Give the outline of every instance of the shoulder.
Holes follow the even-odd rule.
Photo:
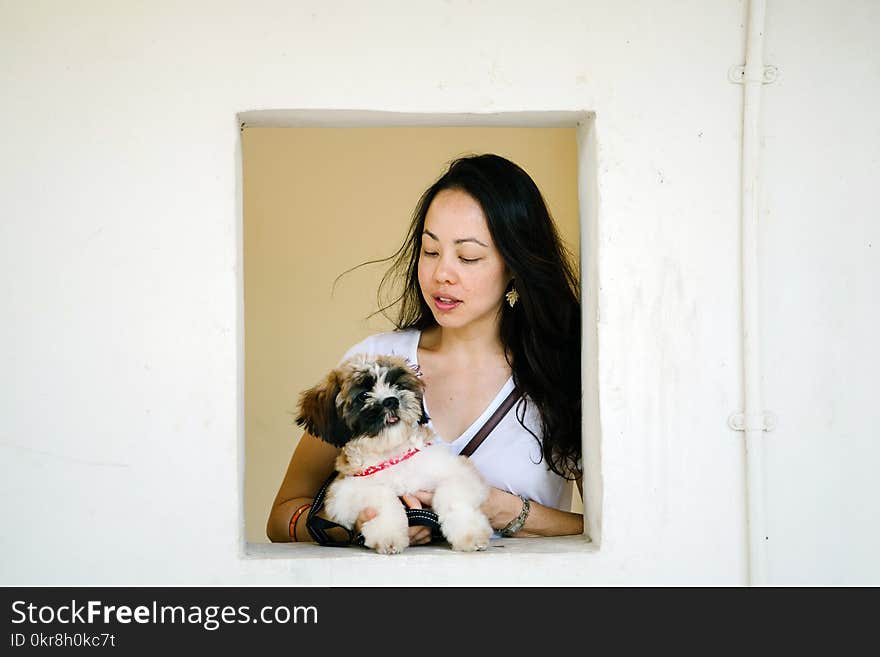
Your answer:
[[[414,359],[418,345],[420,331],[416,329],[405,329],[405,330],[385,332],[371,335],[362,340],[347,350],[340,362],[358,353],[373,354],[392,354]]]

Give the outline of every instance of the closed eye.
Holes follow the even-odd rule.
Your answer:
[[[471,258],[459,257],[460,261],[467,264],[473,264],[483,259],[481,258]],[[424,257],[433,258],[439,256],[438,252],[422,250],[422,254]]]
[[[387,371],[385,375],[385,381],[387,385],[391,386],[395,385],[398,381],[405,373],[404,369],[400,367],[395,367]]]

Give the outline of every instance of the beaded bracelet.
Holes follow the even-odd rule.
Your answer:
[[[293,514],[290,521],[289,526],[289,536],[292,542],[297,542],[296,533],[296,524],[300,516],[311,507],[311,503],[307,503],[299,507]]]

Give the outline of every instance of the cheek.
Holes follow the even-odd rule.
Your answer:
[[[482,291],[490,298],[494,299],[503,295],[506,287],[503,268],[493,268],[493,269],[482,273],[477,283]]]
[[[430,282],[430,271],[424,260],[420,259],[418,263],[417,275],[418,279],[419,286],[423,293],[427,284]]]

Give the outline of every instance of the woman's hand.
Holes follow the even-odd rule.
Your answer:
[[[362,533],[362,526],[367,522],[379,515],[375,508],[371,507],[365,507],[359,514],[355,522],[354,529],[355,535]]]
[[[492,527],[497,530],[506,527],[510,521],[518,516],[522,507],[522,501],[518,496],[494,487],[490,487],[488,499],[481,505],[481,510],[487,517]]]
[[[522,508],[522,502],[518,495],[490,486],[488,498],[481,507],[481,511],[486,515],[492,527],[497,530],[503,528],[519,515]],[[408,508],[418,508],[431,507],[433,503],[433,492],[420,490],[411,495],[404,495],[401,499]],[[412,545],[430,542],[431,538],[430,528],[425,527],[410,527],[410,541]]]
[[[433,498],[433,492],[425,491],[420,490],[411,495],[406,494],[401,497],[402,501],[407,508],[419,509],[431,506]],[[418,545],[430,543],[432,538],[431,528],[423,526],[409,526],[410,545]]]

